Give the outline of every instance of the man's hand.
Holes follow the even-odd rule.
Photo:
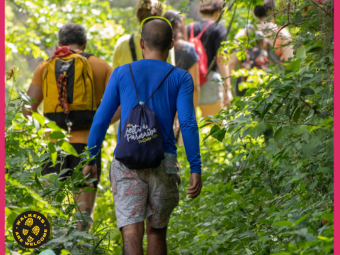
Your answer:
[[[189,196],[189,198],[195,198],[199,195],[201,191],[202,185],[201,175],[197,173],[192,173],[190,179],[190,188],[189,186],[187,194],[191,194]]]
[[[23,106],[23,109],[22,107],[24,117],[27,118],[27,116],[31,116],[32,114],[32,112],[37,112],[40,114],[42,114],[38,112],[38,107],[42,101],[43,100],[43,96],[42,87],[40,86],[34,85],[30,85],[29,90],[28,88],[27,94],[28,96],[35,99],[37,101],[35,102],[31,102],[31,107],[32,108],[28,109]]]
[[[96,179],[98,180],[97,169],[97,165],[95,164],[92,165],[86,165],[83,170],[82,173],[83,171],[84,176],[87,176],[90,172],[90,174],[86,179],[86,180],[93,179],[91,178]],[[94,186],[93,182],[91,183],[84,182],[86,186],[91,187],[93,188]]]
[[[233,96],[231,90],[230,85],[225,85],[226,88],[227,86],[226,92],[225,90],[223,97],[225,107],[226,106],[230,105],[233,98]]]
[[[232,97],[231,95],[231,99],[228,95],[229,94],[225,92],[223,96],[223,106],[229,106],[231,103]]]

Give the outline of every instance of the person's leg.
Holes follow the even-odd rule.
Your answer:
[[[167,226],[163,228],[159,229],[151,227],[147,222],[146,224],[146,229],[148,245],[147,248],[147,255],[166,255],[167,253],[167,245],[166,240]]]
[[[80,204],[78,209],[76,208],[78,212],[81,212],[88,216],[90,216],[93,220],[93,210],[95,202],[97,191],[95,190],[87,192],[83,192],[83,190],[80,190],[80,194],[76,196],[77,203]],[[70,171],[63,175],[64,177],[71,176],[73,172],[73,170],[77,167],[81,160],[81,157],[76,157],[72,155],[68,155],[65,159],[63,166],[63,168],[70,168]],[[89,222],[83,222],[80,217],[78,224],[78,229],[82,231],[88,230],[90,226]],[[71,144],[77,152],[79,154],[83,152],[87,144],[73,143]],[[100,180],[101,168],[101,151],[97,158],[97,162],[96,162],[98,169],[98,177]],[[98,182],[97,180],[94,184],[95,189],[97,189]]]
[[[202,113],[202,117],[204,118],[210,115],[214,115],[218,113],[222,108],[222,103],[220,99],[218,99],[215,103],[209,104],[200,105],[199,107],[200,107]]]
[[[128,168],[114,158],[111,164],[110,175],[110,180],[112,187],[112,191],[114,199],[114,203],[117,222],[117,227],[122,231],[123,243],[123,254],[138,255],[143,253],[143,248],[142,244],[144,232],[144,220],[152,214],[151,210],[147,208],[148,190],[148,186],[145,180],[148,176],[148,170],[140,170],[136,171]]]
[[[79,210],[77,207],[77,211],[85,212],[86,215],[91,217],[93,220],[93,210],[97,192],[96,190],[88,192],[83,192],[78,196],[77,201],[78,204],[82,202],[84,202],[79,206]],[[82,221],[78,223],[78,229],[82,231],[87,230],[90,226],[90,224]]]
[[[150,169],[150,176],[148,180],[149,187],[148,204],[153,214],[147,218],[147,227],[146,227],[148,243],[147,253],[148,255],[157,254],[167,254],[166,236],[166,232],[171,213],[178,204],[179,200],[179,192],[178,187],[180,183],[179,168],[176,156],[165,152],[165,159],[163,160],[158,168]]]
[[[144,225],[144,221],[142,222],[135,223],[122,227],[123,247],[123,255],[143,255],[143,245]]]

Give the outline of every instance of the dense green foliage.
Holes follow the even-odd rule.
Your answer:
[[[169,224],[168,237],[169,254],[282,254],[332,254],[333,244],[333,91],[334,60],[333,55],[333,2],[328,0],[321,7],[310,1],[277,1],[279,14],[276,18],[278,25],[287,25],[292,34],[295,57],[281,67],[273,67],[263,74],[253,73],[254,78],[245,97],[234,99],[233,104],[219,114],[200,123],[203,189],[201,195],[193,200],[187,198],[186,193],[189,183],[190,171],[183,147],[179,147],[178,158],[181,168],[180,203],[174,212]],[[135,30],[137,25],[132,7],[118,8],[110,6],[107,1],[59,1],[37,0],[27,1],[11,0],[6,2],[6,64],[19,66],[23,72],[15,74],[16,80],[11,79],[6,84],[9,98],[6,109],[6,254],[37,254],[48,247],[66,254],[121,254],[121,237],[116,225],[111,185],[108,179],[108,170],[115,143],[111,127],[104,142],[102,173],[92,228],[87,232],[77,231],[76,224],[80,221],[92,221],[88,216],[76,213],[74,199],[80,190],[74,187],[85,180],[80,172],[85,162],[77,167],[73,181],[59,182],[57,175],[41,176],[42,166],[49,160],[55,161],[57,153],[63,156],[75,153],[65,139],[66,133],[37,113],[26,121],[21,115],[21,106],[29,104],[30,99],[23,93],[31,72],[20,60],[26,54],[46,58],[49,47],[56,46],[57,32],[61,24],[69,20],[82,23],[89,32],[88,50],[110,62],[114,44],[121,35]],[[12,236],[12,224],[16,216],[26,210],[36,210],[48,216],[52,226],[51,238],[47,244],[36,250],[21,249]],[[234,50],[242,51],[244,44],[237,48],[230,40],[248,21],[255,22],[251,12],[252,8],[261,1],[248,0],[244,1],[226,1],[228,9],[222,20],[230,30],[225,50],[226,56]],[[44,141],[43,136],[46,129],[51,129],[51,136],[59,141],[55,144]],[[182,1],[178,8],[187,9],[191,1]],[[231,18],[236,8],[235,19]],[[246,38],[250,44],[253,38]]]

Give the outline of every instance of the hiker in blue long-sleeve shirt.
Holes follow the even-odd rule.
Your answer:
[[[160,17],[153,17],[143,21],[141,26],[142,32],[142,37],[140,41],[144,59],[116,68],[111,76],[99,108],[96,113],[90,131],[88,142],[92,157],[96,155],[100,148],[111,120],[119,105],[121,105],[121,118],[118,143],[110,169],[110,177],[114,199],[118,228],[122,231],[124,246],[123,254],[143,254],[142,243],[144,231],[144,223],[146,219],[146,229],[148,240],[148,254],[167,254],[166,239],[166,231],[170,216],[174,208],[178,205],[179,197],[178,187],[180,180],[174,133],[172,128],[175,115],[177,110],[187,156],[191,169],[190,185],[188,192],[190,199],[199,196],[202,187],[201,174],[201,162],[199,146],[199,137],[193,101],[194,84],[191,75],[186,71],[174,67],[166,62],[169,51],[173,46],[171,23]],[[91,173],[92,177],[96,178],[96,167],[94,159],[91,164],[85,167],[83,171],[84,175]],[[151,156],[162,153],[157,167],[142,169],[144,165],[155,163],[144,160],[157,161],[157,157]],[[137,111],[142,111],[143,116],[136,116]],[[158,143],[160,148],[149,147]],[[133,170],[126,166],[136,166]]]

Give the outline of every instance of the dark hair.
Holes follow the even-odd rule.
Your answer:
[[[274,10],[276,6],[274,0],[264,0],[264,4],[262,5],[256,6],[254,9],[254,13],[256,17],[261,18],[267,17],[269,12]]]
[[[221,10],[224,6],[224,1],[222,0],[202,0],[199,5],[199,9],[200,13],[205,14],[210,14],[210,15],[217,11]]]
[[[140,0],[137,5],[136,15],[137,17],[138,22],[140,23],[146,18],[152,16],[161,16],[162,14],[163,8],[161,2],[159,2],[156,0]]]
[[[150,50],[159,51],[163,52],[169,50],[172,40],[173,35],[172,34],[172,30],[168,23],[166,21],[158,19],[153,19],[145,22],[143,26],[141,37],[144,43]]]
[[[172,25],[173,37],[173,38],[175,42],[179,40],[183,40],[187,41],[187,31],[185,26],[184,19],[180,14],[180,12],[172,10],[167,10],[169,11],[165,12],[164,17],[170,21]]]
[[[71,24],[66,24],[60,28],[59,33],[59,43],[63,46],[67,46],[72,44],[76,44],[80,46],[85,44],[87,40],[86,35],[86,33],[84,27],[78,24],[70,23]]]

